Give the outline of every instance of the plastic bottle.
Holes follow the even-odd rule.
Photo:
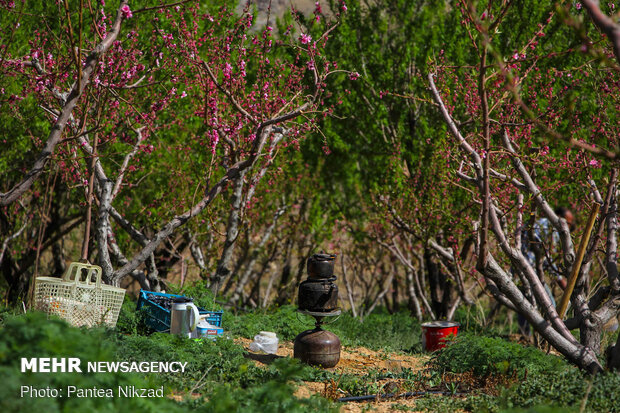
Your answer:
[[[272,332],[262,331],[254,337],[254,341],[250,344],[249,349],[255,352],[263,352],[269,354],[276,354],[278,347],[278,339],[276,333]]]

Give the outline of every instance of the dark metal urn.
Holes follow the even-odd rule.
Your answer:
[[[338,298],[338,287],[332,282],[337,278],[335,277],[320,280],[308,279],[302,282],[299,287],[298,296],[298,306],[300,310],[304,310],[316,312],[327,312],[335,310],[337,308]]]
[[[333,274],[336,255],[322,253],[311,256],[307,262],[308,278],[300,284],[298,294],[298,311],[316,318],[315,329],[304,331],[295,338],[294,345],[294,357],[308,364],[328,368],[336,366],[340,359],[340,340],[336,335],[321,328],[324,318],[336,316],[342,313],[338,309],[338,288],[334,282],[336,278]]]
[[[319,366],[325,368],[331,368],[336,366],[340,359],[340,350],[341,344],[339,338],[334,334],[320,328],[316,328],[312,330],[307,330],[298,335],[294,342],[294,357],[310,365]]]

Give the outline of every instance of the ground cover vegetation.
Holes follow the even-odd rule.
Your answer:
[[[343,345],[349,348],[361,347],[378,351],[386,358],[397,359],[404,354],[417,355],[424,360],[420,368],[369,368],[361,373],[337,369],[325,370],[304,365],[289,357],[278,358],[269,363],[261,363],[250,357],[237,337],[248,337],[266,326],[282,333],[281,342],[290,341],[293,336],[283,326],[296,326],[297,315],[288,309],[266,311],[257,316],[256,312],[227,317],[227,337],[216,340],[188,340],[166,334],[137,329],[135,302],[127,300],[117,328],[113,330],[103,328],[79,329],[40,313],[17,314],[5,308],[1,316],[0,364],[5,378],[1,401],[4,411],[21,411],[39,406],[49,411],[83,411],[85,400],[74,398],[12,398],[24,383],[24,375],[18,371],[20,357],[69,356],[91,361],[189,361],[187,373],[139,374],[134,373],[92,374],[61,373],[50,375],[28,373],[27,382],[34,386],[60,388],[69,385],[104,388],[121,385],[164,387],[166,397],[162,399],[106,398],[88,398],[88,409],[92,411],[115,411],[132,408],[148,411],[184,411],[189,408],[199,411],[245,411],[259,409],[276,412],[289,411],[338,411],[340,405],[334,398],[393,392],[430,392],[417,398],[414,405],[405,405],[396,400],[390,401],[394,410],[424,410],[438,412],[455,410],[496,412],[529,409],[538,412],[540,407],[581,411],[618,411],[614,401],[618,394],[618,376],[612,372],[591,376],[557,356],[510,341],[490,328],[486,334],[464,332],[446,348],[427,357],[415,340],[419,340],[420,323],[404,312],[395,316],[403,322],[394,324],[381,339],[368,334],[378,326],[392,322],[395,317],[382,308],[362,322],[348,314],[329,328],[344,338]],[[297,397],[295,390],[309,382],[316,383],[326,390],[309,397]]]
[[[348,310],[332,327],[348,348],[360,346],[392,352],[420,352],[420,320],[456,319],[471,333],[434,357],[425,371],[388,372],[406,383],[402,390],[435,389],[459,394],[460,381],[481,392],[458,398],[426,396],[415,408],[482,410],[558,408],[597,411],[616,408],[606,403],[620,365],[620,343],[614,330],[620,306],[620,278],[617,267],[617,214],[620,66],[619,9],[617,2],[450,1],[360,0],[299,3],[299,11],[284,2],[190,1],[177,2],[64,0],[39,2],[0,1],[0,293],[8,313],[30,307],[35,277],[62,274],[71,260],[86,259],[101,266],[106,284],[188,294],[205,308],[225,310],[224,326],[233,337],[249,338],[268,327],[288,341],[310,324],[295,312],[296,289],[305,276],[305,259],[320,249],[338,254],[337,272],[341,306]],[[72,330],[55,320],[41,338],[60,328],[99,345],[88,357],[115,357],[122,348],[135,358],[177,349],[183,357],[199,357],[201,369],[181,383],[169,378],[151,378],[187,395],[198,382],[214,397],[187,399],[181,403],[215,410],[247,408],[262,399],[277,409],[335,408],[323,398],[302,400],[292,397],[291,381],[314,379],[353,395],[381,391],[387,372],[369,371],[367,379],[316,371],[282,359],[265,369],[246,361],[239,343],[193,344],[147,333],[128,301],[117,333]],[[533,346],[554,352],[559,358],[506,342],[519,332],[517,321],[531,325]],[[30,337],[35,315],[5,318],[2,328]],[[4,360],[11,364],[20,344],[5,337]],[[532,242],[542,222],[554,235]],[[557,206],[569,208],[576,218],[571,224]],[[558,279],[572,280],[565,298]],[[216,366],[200,380],[208,363]],[[118,383],[135,379],[116,375]],[[394,408],[414,408],[395,401]],[[228,361],[215,360],[219,350]]]

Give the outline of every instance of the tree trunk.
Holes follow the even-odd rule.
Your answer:
[[[406,269],[406,283],[409,301],[409,308],[411,312],[418,320],[422,320],[422,313],[419,300],[418,300],[414,285],[415,281],[414,280],[414,275],[412,269]]]
[[[217,266],[216,272],[212,280],[211,287],[212,292],[216,295],[225,279],[230,275],[230,263],[234,249],[235,242],[239,233],[240,213],[243,192],[245,171],[242,171],[234,182],[234,187],[231,199],[231,207],[227,227],[226,238],[221,256]]]
[[[601,350],[601,344],[602,326],[600,322],[597,322],[589,318],[584,320],[580,326],[580,341],[582,345],[591,349],[597,354],[600,354]]]
[[[620,336],[619,334],[615,345],[610,346],[607,350],[607,366],[612,370],[620,370]]]

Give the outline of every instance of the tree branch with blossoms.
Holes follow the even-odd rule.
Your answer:
[[[489,281],[490,290],[497,299],[525,316],[533,327],[559,351],[573,362],[590,371],[600,371],[602,368],[593,352],[577,342],[559,317],[538,275],[524,256],[521,250],[511,246],[506,235],[500,217],[503,213],[495,206],[489,209],[489,225],[501,250],[509,259],[516,271],[526,279],[533,293],[537,303],[544,310],[543,314],[526,298],[516,285],[511,277],[499,264],[490,249],[487,253],[487,258],[484,266],[478,269]],[[476,150],[470,145],[458,129],[436,87],[432,72],[428,77],[431,92],[452,135],[466,156],[472,160],[476,176],[472,180],[480,191],[484,191],[482,183],[482,161]],[[515,154],[505,130],[502,140],[504,146],[512,155],[514,169],[519,173],[527,191],[558,229],[568,231],[565,220],[558,217],[543,198],[540,190]],[[572,251],[572,241],[569,236],[562,241],[567,261],[575,255]]]
[[[109,188],[111,173],[105,171],[110,166],[103,166],[104,154],[94,154],[87,135],[78,137],[79,146],[87,156],[96,158],[94,165],[99,203],[99,218],[97,222],[97,242],[100,248],[113,254],[100,253],[99,258],[106,282],[117,285],[127,276],[140,278],[136,270],[143,264],[153,263],[153,255],[162,243],[179,228],[201,214],[223,193],[233,184],[235,197],[229,215],[232,219],[218,268],[227,266],[239,226],[239,214],[244,202],[249,203],[260,180],[273,162],[279,146],[289,137],[295,137],[309,128],[312,121],[308,114],[320,113],[320,99],[328,72],[318,72],[319,76],[307,86],[301,80],[301,76],[309,70],[304,66],[299,68],[289,64],[274,62],[277,66],[291,71],[292,80],[284,85],[277,69],[270,67],[262,90],[278,87],[271,93],[264,92],[259,96],[266,103],[258,106],[255,102],[259,97],[245,81],[246,60],[252,57],[269,60],[261,55],[266,50],[257,44],[255,49],[230,44],[231,36],[221,38],[209,33],[212,46],[206,53],[197,47],[196,36],[202,35],[186,24],[182,15],[171,20],[178,29],[178,43],[172,44],[172,34],[162,34],[173,53],[174,59],[164,62],[162,54],[158,55],[156,63],[175,65],[177,61],[187,65],[182,74],[186,77],[186,85],[204,93],[204,98],[196,98],[195,103],[206,102],[203,109],[198,105],[196,111],[205,119],[203,126],[211,140],[210,156],[224,171],[214,183],[206,182],[198,184],[205,187],[203,195],[189,207],[176,213],[148,236],[120,212],[117,199],[123,191],[123,181],[131,167],[131,163],[148,144],[149,139],[160,127],[155,116],[146,122],[152,115],[133,105],[131,95],[145,92],[106,81],[106,87],[115,87],[114,98],[128,106],[134,120],[128,123],[137,136],[118,168],[113,186]],[[111,219],[140,246],[134,254],[124,254],[118,244],[111,245],[115,237]],[[245,15],[237,19],[241,30],[236,34],[243,44],[248,26]],[[251,185],[244,197],[244,178],[254,170],[261,159],[265,160],[250,179]],[[234,46],[246,51],[236,57],[240,71],[233,73],[232,69]],[[229,273],[217,272],[211,284],[219,287]],[[217,145],[220,140],[227,143],[227,151],[220,150]],[[187,13],[195,13],[198,8],[188,5]],[[121,267],[115,268],[112,261],[113,256]],[[320,54],[313,48],[312,59]],[[201,15],[207,23],[211,16]],[[263,38],[265,42],[271,42],[268,36]],[[184,91],[180,99],[188,96]]]
[[[84,66],[81,70],[81,75],[63,99],[62,107],[58,116],[53,125],[42,150],[39,154],[32,167],[26,174],[22,180],[6,192],[0,194],[0,206],[4,206],[12,204],[27,191],[42,172],[53,153],[57,145],[61,142],[63,133],[74,110],[90,81],[91,76],[102,55],[110,49],[120,33],[122,21],[126,18],[123,12],[123,7],[128,7],[126,0],[120,2],[120,4],[117,10],[116,17],[111,29],[106,36],[93,50],[85,60]],[[36,67],[36,62],[33,60],[32,65]]]

